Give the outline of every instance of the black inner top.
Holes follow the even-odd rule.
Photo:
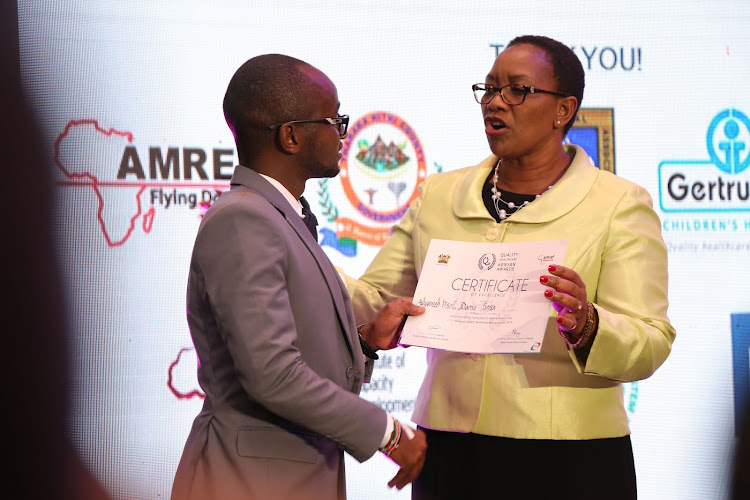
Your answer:
[[[525,200],[531,202],[536,199],[536,195],[532,195],[515,193],[505,190],[499,189],[503,200],[507,202],[512,202],[517,206],[513,209],[509,209],[503,202],[498,202],[499,209],[505,209],[507,215],[506,220],[522,206]],[[494,174],[494,170],[491,170],[489,175],[483,185],[482,192],[482,198],[485,206],[488,212],[499,224],[502,220],[497,212],[492,196],[491,188],[493,187],[491,180]]]

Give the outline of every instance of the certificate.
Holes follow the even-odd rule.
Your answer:
[[[477,243],[434,239],[430,242],[412,302],[426,308],[424,315],[408,317],[401,335],[400,344],[471,353],[539,353],[553,302],[544,297],[544,291],[549,288],[540,283],[539,277],[548,273],[548,266],[553,263],[562,263],[568,240],[555,240],[513,243]]]

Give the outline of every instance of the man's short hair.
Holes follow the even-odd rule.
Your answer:
[[[310,85],[309,80],[299,69],[303,66],[309,66],[305,62],[289,56],[278,54],[266,54],[249,59],[236,71],[229,83],[223,102],[223,109],[226,120],[235,137],[241,161],[251,155],[253,150],[263,145],[274,133],[267,128],[272,124],[305,118],[310,106],[307,89]]]

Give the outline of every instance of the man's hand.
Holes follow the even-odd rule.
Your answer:
[[[424,464],[427,448],[426,435],[421,429],[413,429],[414,435],[411,439],[404,433],[401,438],[399,445],[389,456],[395,463],[401,466],[400,470],[388,483],[389,488],[394,486],[399,490],[416,479],[421,471]]]
[[[426,308],[412,304],[410,297],[401,299],[397,299],[385,306],[372,321],[360,329],[360,333],[365,342],[375,350],[386,350],[396,348],[404,324],[408,315],[422,315]]]

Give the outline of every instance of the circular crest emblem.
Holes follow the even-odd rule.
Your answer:
[[[388,237],[391,226],[399,221],[412,201],[418,197],[418,185],[426,178],[426,165],[424,151],[416,134],[409,124],[399,117],[389,112],[379,111],[366,114],[350,125],[349,133],[343,144],[339,178],[346,198],[356,211],[355,217],[337,217],[336,230],[339,236],[349,237],[373,245],[382,245]]]
[[[478,266],[480,270],[491,270],[494,266],[496,262],[496,257],[494,253],[488,254],[483,254],[480,258],[478,262]]]

